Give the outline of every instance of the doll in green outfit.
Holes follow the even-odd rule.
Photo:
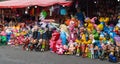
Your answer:
[[[0,47],[2,45],[6,45],[7,43],[7,39],[6,34],[3,30],[0,34]]]
[[[41,51],[43,51],[41,52],[45,51],[45,42],[46,44],[45,40],[43,40],[42,45]]]

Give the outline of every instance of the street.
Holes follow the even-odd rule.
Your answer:
[[[103,61],[96,59],[93,60],[89,58],[75,57],[77,56],[67,55],[58,55],[54,53],[49,52],[51,51],[42,52],[28,51],[23,51],[21,47],[15,47],[5,46],[1,46],[0,49],[0,64],[114,64],[107,61]]]

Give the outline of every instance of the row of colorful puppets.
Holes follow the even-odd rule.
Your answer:
[[[67,19],[64,24],[58,24],[53,21],[55,20],[44,20],[40,22],[36,22],[32,24],[19,23],[14,25],[15,24],[7,25],[9,26],[4,26],[4,28],[5,29],[1,30],[0,37],[0,45],[5,45],[7,44],[13,46],[23,45],[23,50],[27,50],[44,51],[49,50],[54,53],[56,53],[60,55],[66,54],[67,55],[73,55],[91,58],[91,59],[95,59],[108,60],[112,62],[119,62],[120,60],[120,19],[119,19],[117,24],[115,25],[108,25],[109,19],[110,18],[105,18],[103,17],[99,19],[100,24],[95,24],[95,20],[97,20],[97,17],[95,17],[91,19],[90,18],[86,18],[85,21],[84,26],[81,26],[80,21],[79,21],[75,18]]]

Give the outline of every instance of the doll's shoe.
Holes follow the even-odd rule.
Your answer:
[[[41,49],[41,52],[44,52],[44,49]]]
[[[27,49],[26,47],[26,51],[29,51],[28,47]]]
[[[72,53],[68,52],[65,54],[69,55]]]
[[[76,56],[80,56],[80,54],[76,54]]]

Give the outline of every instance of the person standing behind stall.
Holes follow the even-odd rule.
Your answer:
[[[76,18],[77,16],[77,18],[80,22],[80,26],[83,26],[84,24],[84,17],[85,19],[83,12],[79,9],[81,8],[77,8]]]

